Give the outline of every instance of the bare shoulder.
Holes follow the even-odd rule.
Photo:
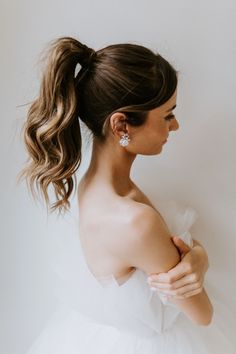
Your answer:
[[[146,272],[147,274],[161,272],[166,272],[175,266],[179,262],[180,258],[179,254],[171,239],[171,235],[160,214],[150,206],[142,203],[137,203],[132,201],[130,204],[130,212],[129,217],[124,224],[125,228],[122,235],[122,242],[119,243],[117,250],[121,255],[122,253],[126,263],[133,267],[139,268]]]
[[[162,234],[169,235],[169,231],[160,214],[151,206],[144,203],[137,202],[133,200],[128,200],[130,201],[125,201],[123,205],[127,218],[124,218],[125,225],[124,225],[128,232],[128,238],[130,242],[144,242],[149,239],[153,235],[153,231],[158,234],[154,237],[156,238]]]
[[[136,203],[135,207],[134,207],[130,225],[134,230],[136,236],[137,234],[139,238],[143,239],[145,239],[150,236],[150,231],[153,229],[158,230],[163,232],[165,231],[167,235],[169,232],[167,225],[164,223],[163,219],[159,213],[151,206],[146,204],[140,203]]]
[[[161,216],[149,203],[143,194],[135,189],[125,197],[110,194],[105,191],[98,196],[87,189],[86,194],[82,195],[80,199],[80,207],[81,217],[80,224],[82,236],[86,235],[87,252],[91,254],[99,254],[101,259],[109,260],[112,265],[116,262],[116,268],[122,269],[139,268],[145,271],[147,274],[159,272],[166,272],[177,264],[180,259],[179,254],[171,239],[171,236],[165,223]],[[101,196],[105,202],[101,205]],[[111,268],[109,263],[109,269]]]

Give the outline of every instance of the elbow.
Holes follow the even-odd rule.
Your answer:
[[[202,326],[207,326],[211,325],[212,321],[213,321],[213,317],[214,311],[212,305],[208,314],[205,314],[205,315],[200,321],[196,322],[197,325]]]
[[[199,323],[198,324],[198,325],[203,326],[209,326],[212,322],[212,317],[209,317],[209,318],[204,321],[203,321]]]

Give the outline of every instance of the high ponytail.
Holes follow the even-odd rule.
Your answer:
[[[49,201],[47,189],[51,184],[54,188],[57,200],[52,206],[52,210],[68,210],[70,206],[69,199],[76,182],[75,172],[81,163],[81,150],[82,144],[79,118],[84,122],[98,142],[104,144],[108,135],[109,121],[112,114],[116,112],[124,112],[127,124],[134,126],[141,126],[145,123],[149,111],[164,104],[175,92],[177,85],[177,72],[171,64],[159,54],[143,46],[129,43],[113,44],[96,51],[70,37],[63,37],[56,40],[50,47],[46,57],[48,60],[41,84],[39,96],[32,104],[29,110],[24,128],[24,139],[29,155],[29,164],[23,171],[22,175],[26,177],[34,197],[34,184],[42,192],[48,207]],[[81,70],[75,75],[77,63],[81,64]]]
[[[47,62],[43,74],[38,98],[34,100],[29,109],[24,127],[24,140],[29,154],[28,165],[21,173],[21,177],[25,176],[27,180],[27,184],[35,198],[35,185],[38,191],[42,192],[48,207],[49,202],[48,189],[49,185],[53,185],[56,197],[56,202],[51,206],[52,212],[58,208],[59,212],[68,210],[70,206],[69,198],[73,190],[74,184],[76,180],[75,172],[78,168],[81,162],[81,149],[82,145],[78,109],[79,104],[75,89],[75,68],[78,63],[85,63],[91,53],[91,49],[72,38],[65,37],[54,40],[50,45],[46,56]]]

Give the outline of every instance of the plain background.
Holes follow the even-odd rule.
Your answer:
[[[64,0],[28,0],[14,1],[2,0],[0,13],[1,59],[1,127],[0,131],[1,151],[1,245],[0,249],[1,275],[0,308],[1,312],[0,333],[0,352],[6,354],[19,354],[24,353],[48,319],[55,307],[51,284],[52,276],[48,268],[54,251],[52,236],[75,232],[70,221],[77,211],[75,195],[72,199],[71,213],[59,220],[55,215],[47,216],[43,204],[35,204],[27,191],[25,184],[16,185],[16,178],[27,156],[19,133],[29,107],[23,105],[35,99],[38,91],[40,73],[38,64],[39,54],[49,41],[60,36],[73,36],[97,50],[112,43],[129,42],[144,45],[160,53],[180,71],[176,115],[181,128],[176,132],[172,132],[160,156],[138,156],[133,166],[132,175],[136,182],[158,207],[164,200],[173,199],[183,205],[190,205],[198,211],[199,218],[193,228],[193,234],[207,249],[210,261],[209,277],[213,268],[217,281],[229,306],[235,311],[236,197],[236,166],[235,162],[236,128],[235,90],[236,82],[236,1],[195,1],[121,0],[117,2],[105,0],[96,1]],[[89,145],[80,170],[78,178],[84,170],[89,160]]]

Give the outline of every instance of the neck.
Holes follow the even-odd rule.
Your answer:
[[[93,143],[91,161],[85,176],[87,179],[91,180],[95,178],[96,180],[106,184],[113,189],[119,194],[124,195],[129,192],[133,185],[133,183],[131,180],[130,175],[132,164],[136,157],[136,155],[128,152],[121,145],[113,140],[108,141],[104,144],[102,144],[95,139],[94,138]]]

